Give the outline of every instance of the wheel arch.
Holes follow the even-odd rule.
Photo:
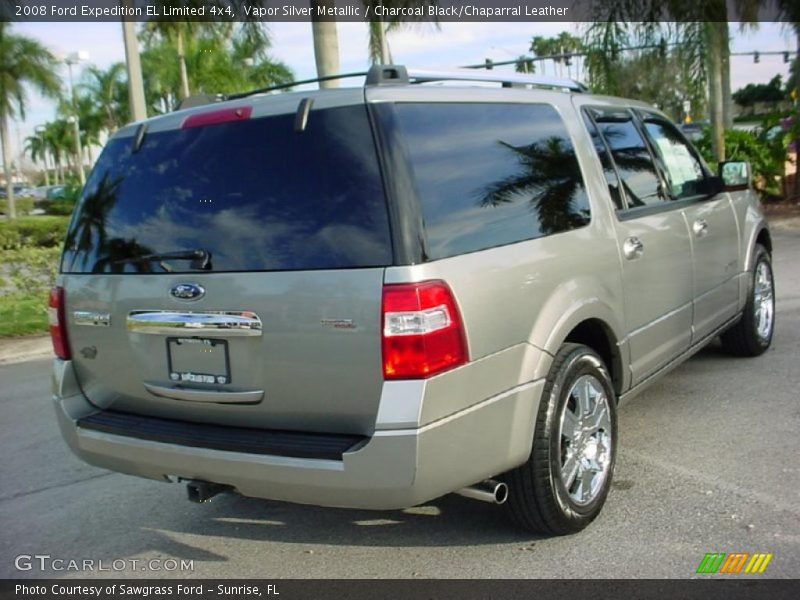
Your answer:
[[[744,271],[749,272],[753,267],[753,263],[754,251],[756,244],[760,244],[765,247],[769,255],[772,256],[773,248],[773,244],[771,234],[766,223],[762,221],[759,226],[754,228],[752,233],[749,238],[746,248],[746,253],[744,257]]]
[[[623,370],[621,353],[616,337],[608,324],[598,318],[588,318],[577,324],[566,336],[563,343],[577,343],[587,346],[596,352],[602,359],[609,371],[617,397],[623,392]]]
[[[566,312],[550,330],[546,341],[542,347],[551,357],[557,353],[562,344],[569,342],[583,344],[591,348],[600,355],[609,370],[615,390],[618,395],[624,392],[629,384],[627,364],[627,350],[616,315],[608,305],[598,300],[583,303]]]
[[[758,233],[755,240],[755,244],[760,244],[765,247],[771,257],[773,250],[771,235],[767,227],[763,227]],[[752,253],[752,247],[751,250]]]

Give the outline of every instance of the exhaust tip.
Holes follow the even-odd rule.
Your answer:
[[[494,491],[495,503],[499,505],[503,504],[507,501],[508,497],[508,487],[506,483],[502,482],[498,482],[497,486],[496,486]]]
[[[508,498],[508,487],[506,483],[489,479],[459,490],[454,493],[480,501],[492,503],[500,505],[505,503]]]
[[[187,483],[187,495],[190,502],[197,503],[202,503],[209,502],[212,498],[221,493],[233,490],[231,486],[196,480],[194,480]]]

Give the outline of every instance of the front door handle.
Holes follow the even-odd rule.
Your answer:
[[[642,256],[644,251],[644,244],[638,237],[633,236],[626,239],[623,244],[623,253],[625,257],[630,260],[634,260]]]
[[[707,221],[702,219],[694,221],[692,227],[693,233],[698,237],[703,237],[708,234],[709,227]]]

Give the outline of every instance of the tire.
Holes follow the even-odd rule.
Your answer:
[[[775,323],[775,310],[774,281],[770,255],[764,247],[757,243],[754,249],[754,258],[747,300],[742,317],[736,324],[722,334],[720,338],[724,349],[732,355],[746,357],[753,357],[763,354],[771,344]]]
[[[616,417],[616,397],[608,371],[601,358],[587,346],[569,343],[563,345],[556,355],[545,384],[535,426],[532,452],[527,462],[503,476],[509,487],[509,499],[504,505],[514,523],[529,531],[549,535],[565,535],[581,531],[597,517],[610,489],[616,455],[617,422]],[[584,460],[570,459],[572,453],[582,456]],[[578,393],[582,391],[591,391],[580,399]],[[591,423],[592,429],[582,429]],[[585,481],[581,473],[587,473]]]

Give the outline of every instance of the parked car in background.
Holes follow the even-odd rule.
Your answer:
[[[684,136],[690,141],[694,143],[702,137],[704,128],[712,126],[709,120],[699,120],[688,123],[681,124],[680,128]]]

